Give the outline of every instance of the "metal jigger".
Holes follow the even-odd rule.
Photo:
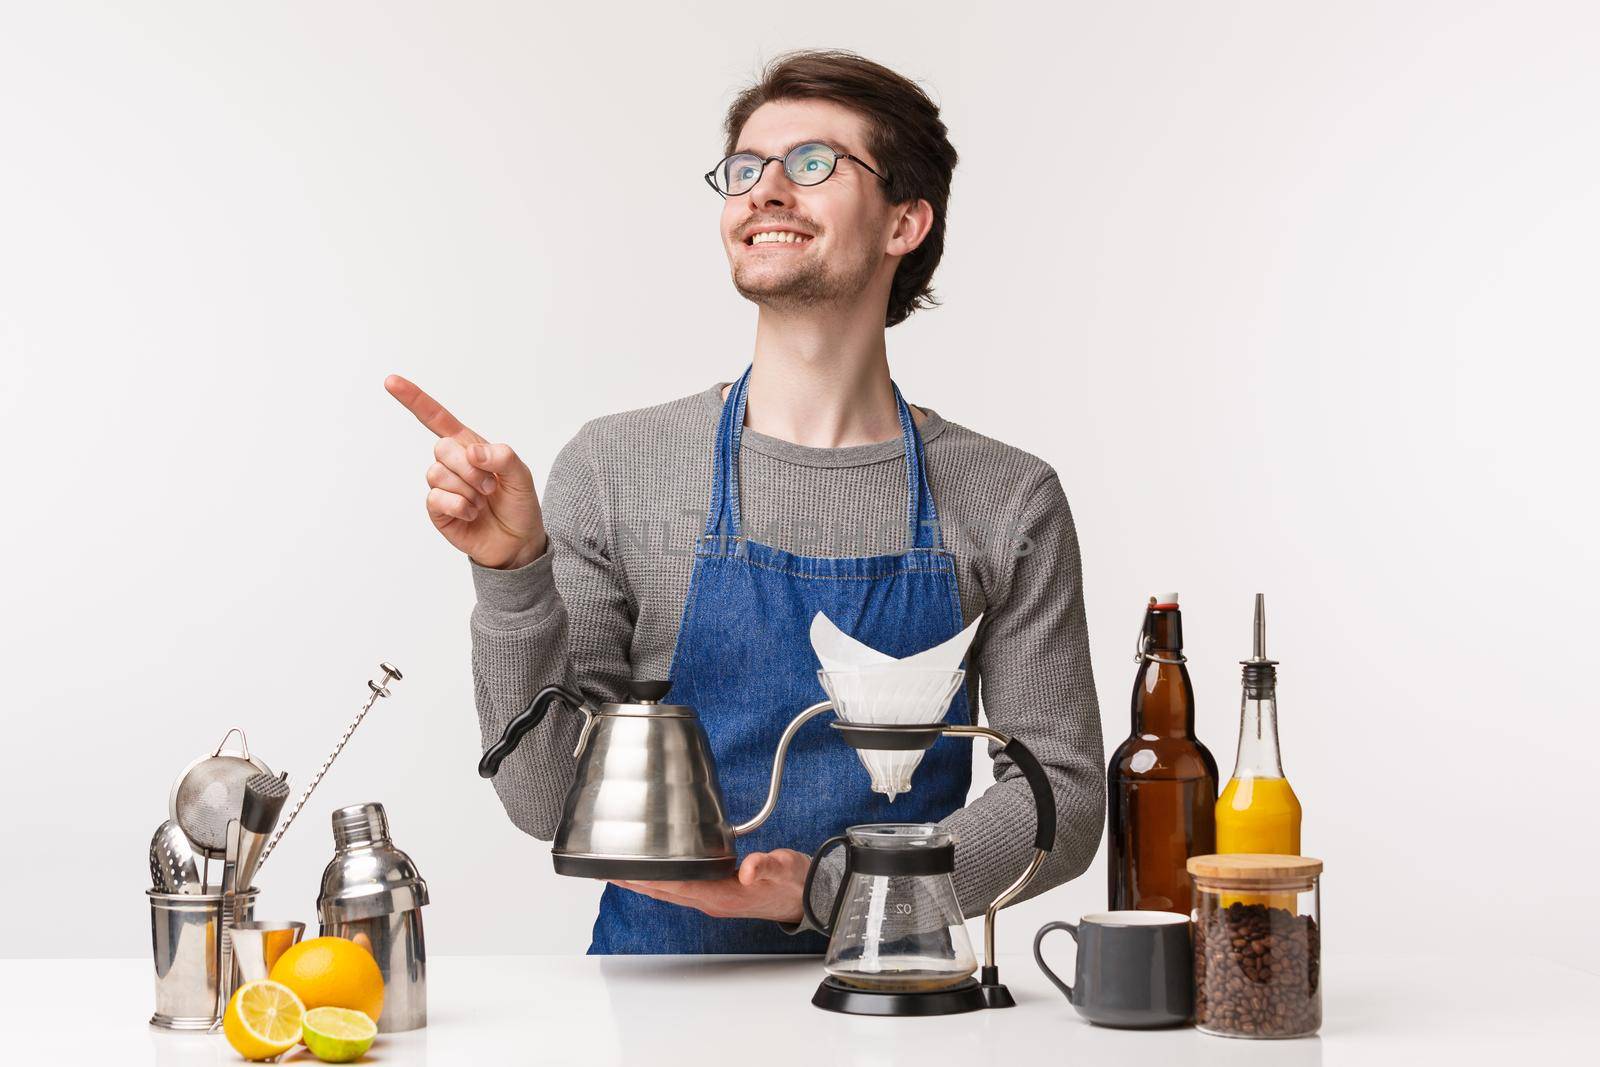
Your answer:
[[[288,922],[248,921],[234,924],[226,933],[231,944],[235,968],[242,983],[266,979],[280,956],[300,941],[305,929],[305,923],[296,921]]]

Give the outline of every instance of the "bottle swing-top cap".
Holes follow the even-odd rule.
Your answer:
[[[1275,696],[1276,665],[1280,662],[1267,658],[1264,594],[1257,593],[1255,597],[1255,607],[1253,629],[1253,654],[1251,658],[1241,662],[1243,669],[1243,683],[1247,696],[1253,699],[1269,699]]]
[[[1183,645],[1181,619],[1178,603],[1178,593],[1152,594],[1147,604],[1136,643],[1135,661],[1174,664],[1187,662],[1181,651]]]

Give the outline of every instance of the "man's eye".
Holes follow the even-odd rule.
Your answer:
[[[809,171],[815,171],[819,169],[821,165],[819,160],[812,159],[805,162],[804,166],[804,170]]]
[[[737,177],[741,180],[750,180],[756,175],[756,169],[752,166],[744,166],[737,171]]]

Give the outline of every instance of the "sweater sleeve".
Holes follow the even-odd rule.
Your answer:
[[[559,683],[592,701],[621,700],[630,677],[629,652],[635,615],[620,568],[611,555],[605,504],[589,448],[586,427],[558,453],[540,501],[549,545],[540,557],[518,570],[494,570],[469,561],[477,599],[470,619],[475,700],[484,749],[488,749],[540,688]],[[538,728],[526,735],[494,779],[495,789],[514,825],[540,840],[552,839],[575,771],[574,751],[583,718],[556,700]]]
[[[1021,499],[1011,553],[1009,583],[990,608],[969,665],[978,670],[983,712],[989,727],[1018,739],[1033,752],[1051,781],[1056,809],[1056,845],[1020,899],[1036,895],[1084,873],[1095,855],[1102,832],[1105,807],[1101,721],[1090,656],[1078,542],[1068,502],[1055,472],[1048,467]],[[1020,769],[991,743],[995,782],[980,796],[942,822],[958,835],[955,887],[965,916],[980,914],[1025,868],[1033,855],[1037,815],[1032,793]]]

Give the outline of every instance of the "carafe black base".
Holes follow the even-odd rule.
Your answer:
[[[983,987],[975,980],[970,978],[951,988],[921,992],[880,992],[849,986],[830,976],[819,985],[811,1004],[825,1010],[855,1015],[908,1017],[945,1015],[981,1010],[991,1005]]]

